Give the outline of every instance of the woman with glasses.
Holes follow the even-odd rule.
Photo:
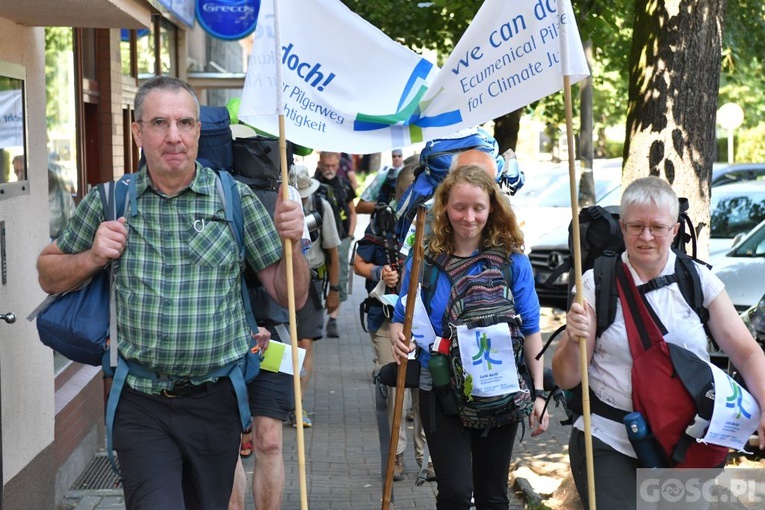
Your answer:
[[[566,329],[553,357],[553,369],[556,382],[563,388],[572,388],[581,382],[578,339],[584,339],[587,345],[589,386],[596,398],[618,409],[629,412],[633,411],[631,379],[632,361],[621,305],[617,307],[614,322],[596,338],[596,289],[593,272],[589,270],[583,276],[584,305],[574,303],[567,315]],[[669,185],[657,176],[634,180],[624,191],[621,201],[621,226],[626,249],[620,256],[638,286],[660,276],[674,275],[676,254],[670,248],[678,230],[678,198]],[[704,265],[696,264],[700,280],[704,306],[711,314],[707,325],[712,335],[742,374],[752,395],[761,403],[765,403],[765,357],[739,317],[720,280]],[[624,424],[593,413],[591,420],[597,508],[636,509],[636,454],[629,441]],[[676,282],[643,295],[668,332],[663,336],[667,342],[679,344],[705,360],[709,360],[707,334],[698,316],[683,297]],[[583,419],[579,418],[574,424],[569,446],[572,473],[581,498],[586,503],[588,495],[584,446]],[[765,418],[761,415],[759,423],[760,449],[765,445]]]

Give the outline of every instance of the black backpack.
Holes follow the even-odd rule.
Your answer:
[[[263,137],[233,139],[233,174],[235,179],[248,185],[255,195],[263,205],[269,215],[273,220],[278,193],[278,187],[281,181],[280,162],[278,147],[278,141]],[[258,324],[263,325],[289,323],[288,309],[275,302],[266,291],[253,269],[248,264],[245,269],[245,280],[247,284],[253,313]],[[288,145],[288,163],[292,155]]]
[[[334,188],[328,184],[320,182],[320,187],[316,190],[315,195],[322,198],[328,202],[332,210],[337,229],[340,239],[344,239],[348,234],[348,226],[346,225],[347,215],[345,211],[346,205],[341,200],[335,192]],[[320,203],[317,199],[316,204],[316,208],[319,213],[324,214],[322,209],[318,204]]]

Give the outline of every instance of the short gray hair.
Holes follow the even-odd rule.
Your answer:
[[[630,183],[624,191],[621,198],[621,214],[623,215],[626,209],[632,206],[649,206],[655,203],[658,207],[668,211],[676,223],[678,221],[679,213],[679,204],[677,195],[667,182],[660,178],[655,176],[648,176],[650,177],[639,178]]]
[[[134,99],[135,117],[136,121],[142,120],[143,110],[143,106],[146,96],[151,92],[155,90],[168,90],[172,91],[179,90],[185,90],[191,95],[194,100],[196,108],[196,117],[199,118],[200,107],[198,99],[195,92],[191,86],[186,82],[170,76],[157,76],[146,81],[139,89]]]

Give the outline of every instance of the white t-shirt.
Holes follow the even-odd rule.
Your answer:
[[[590,388],[600,400],[616,408],[631,412],[633,408],[631,375],[632,363],[621,304],[618,300],[614,323],[596,340],[588,373]],[[707,335],[698,316],[683,297],[676,282],[668,286],[646,293],[647,300],[668,331],[664,341],[683,346],[705,360],[709,360]],[[624,424],[593,414],[591,418],[592,434],[621,453],[636,458],[635,453],[628,439]],[[705,307],[709,306],[724,288],[723,282],[705,266],[696,263],[700,279]],[[583,276],[584,298],[591,307],[595,308],[595,294],[593,270],[588,270]],[[671,251],[661,275],[674,275],[676,255]],[[622,257],[638,286],[646,282],[640,279],[624,252]],[[581,416],[574,425],[579,430],[585,429]]]

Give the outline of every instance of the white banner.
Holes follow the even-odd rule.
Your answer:
[[[458,326],[457,330],[460,356],[464,372],[471,378],[471,383],[466,383],[466,387],[471,386],[471,395],[482,397],[498,396],[519,391],[520,389],[516,364],[513,351],[511,334],[507,323],[501,323],[486,327],[481,327],[470,329],[465,326]]]
[[[757,430],[761,413],[758,403],[750,393],[719,368],[709,362],[712,371],[715,391],[713,414],[706,433],[701,440],[710,443],[740,450],[744,449],[750,436]]]
[[[242,121],[274,135],[278,134],[278,112],[284,112],[287,140],[316,149],[363,153],[372,153],[448,135],[458,130],[479,125],[563,89],[563,61],[573,84],[589,74],[569,0],[540,0],[517,2],[502,0],[486,0],[441,71],[417,54],[394,41],[351,11],[338,0],[277,0],[281,43],[277,52],[275,40],[274,0],[263,0],[239,113]],[[276,64],[282,64],[282,84],[277,83]]]

